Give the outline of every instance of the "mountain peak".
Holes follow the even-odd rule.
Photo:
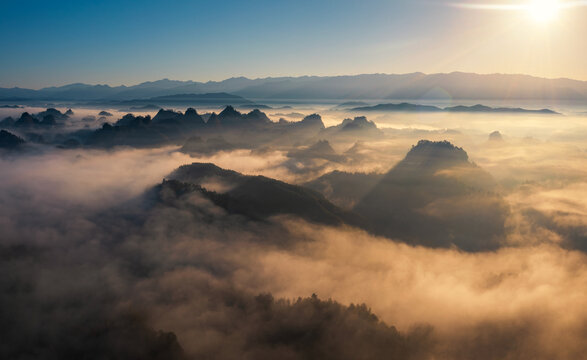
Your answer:
[[[325,127],[321,117],[319,114],[312,114],[307,116],[300,122],[300,123],[304,125],[313,126],[311,125],[318,126],[322,128],[324,128]]]
[[[267,116],[267,115],[258,109],[254,109],[246,115],[246,119],[251,121],[263,123],[270,123],[271,121]]]
[[[408,165],[412,166],[437,168],[442,167],[448,167],[461,164],[469,164],[468,154],[461,148],[454,145],[448,141],[438,141],[420,140],[417,145],[413,146],[404,159],[400,164],[404,166]]]
[[[197,111],[196,110],[196,109],[189,107],[191,108],[186,109],[186,110],[184,114],[185,116],[189,116],[198,115]]]
[[[357,213],[373,221],[375,231],[388,237],[405,241],[411,244],[435,247],[448,247],[455,246],[466,251],[480,251],[496,249],[503,238],[505,221],[507,214],[507,205],[499,194],[495,192],[497,184],[490,174],[469,161],[466,151],[446,141],[436,141],[421,140],[408,153],[404,159],[382,177],[372,190],[362,197],[354,208]],[[460,207],[456,212],[454,207]]]
[[[175,118],[181,115],[180,113],[173,111],[175,110],[170,110],[160,109],[153,119],[154,122],[159,122]]]
[[[503,142],[503,138],[501,133],[499,132],[501,131],[495,131],[491,133],[490,132],[488,139],[491,142]]]
[[[241,113],[236,110],[233,106],[229,105],[218,115],[221,117],[240,117],[241,115]]]
[[[226,170],[219,167],[212,163],[194,163],[181,166],[168,175],[166,179],[176,180],[184,182],[188,182],[197,184],[201,183],[203,179],[217,177],[225,179],[229,179],[232,181],[238,180],[242,175],[232,170]]]
[[[377,129],[377,127],[375,123],[371,121],[367,120],[368,119],[364,116],[359,116],[361,117],[356,117],[353,119],[345,119],[342,124],[342,130],[345,131],[351,130],[372,129]]]

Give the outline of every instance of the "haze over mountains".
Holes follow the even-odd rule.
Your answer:
[[[308,188],[294,185],[262,176],[247,176],[209,164],[195,163],[180,167],[167,177],[159,189],[169,201],[169,195],[174,200],[188,193],[199,193],[229,213],[240,214],[248,218],[258,220],[281,214],[290,214],[312,222],[330,225],[348,224],[393,239],[428,247],[453,247],[472,252],[498,249],[504,236],[504,223],[508,213],[508,206],[495,191],[497,185],[490,175],[469,161],[466,151],[447,142],[432,142],[423,140],[411,149],[403,160],[385,175],[373,174],[351,174],[341,173],[329,174],[308,184]],[[365,189],[362,193],[355,190],[348,192],[360,196],[355,201],[357,205],[346,211],[326,199],[334,194],[341,193],[352,183],[352,187]],[[328,147],[332,156],[336,155],[327,142],[321,142],[313,147]]]
[[[0,280],[2,317],[11,329],[0,347],[1,359],[300,359],[450,359],[575,360],[585,353],[584,296],[586,266],[585,173],[587,157],[583,138],[576,142],[527,137],[521,126],[543,127],[556,136],[581,134],[584,118],[493,114],[486,118],[452,113],[450,119],[425,123],[428,114],[342,113],[306,106],[289,121],[259,110],[242,112],[230,105],[217,112],[169,109],[145,114],[59,106],[48,108],[4,109],[9,116],[0,121],[0,186],[1,270],[7,275]]]
[[[37,90],[18,88],[0,88],[0,101],[31,101],[35,100],[68,101],[93,101],[104,100],[117,101],[141,99],[181,94],[227,93],[251,99],[297,100],[322,99],[441,99],[447,98],[456,99],[496,100],[511,99],[536,100],[587,100],[587,82],[568,79],[548,79],[522,75],[496,74],[486,75],[456,72],[447,74],[430,74],[416,73],[396,75],[376,74],[324,77],[315,76],[250,79],[244,77],[232,78],[221,81],[198,82],[170,80],[166,79],[129,86],[90,85],[78,83],[57,87],[50,87]]]
[[[587,47],[581,36],[587,33],[587,0],[299,1],[53,1],[0,1],[0,43],[4,53],[0,61],[0,275],[1,360],[587,360],[587,88]]]

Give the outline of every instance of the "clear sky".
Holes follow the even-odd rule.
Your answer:
[[[549,77],[565,77],[587,80],[587,40],[587,6],[563,7],[546,21],[530,11],[520,10],[519,5],[528,1],[463,1],[461,5],[481,4],[481,6],[454,6],[458,1],[430,0],[293,1],[267,0],[128,1],[124,0],[76,1],[0,0],[0,87],[18,86],[35,88],[76,82],[132,85],[144,81],[166,78],[197,81],[220,80],[234,76],[254,77],[374,73],[443,72],[460,71],[484,73],[521,73]]]

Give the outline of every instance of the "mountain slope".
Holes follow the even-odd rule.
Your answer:
[[[262,176],[251,176],[243,175],[233,171],[221,169],[213,164],[194,163],[190,165],[182,166],[171,173],[160,187],[180,196],[192,192],[198,192],[229,213],[238,214],[254,220],[262,220],[275,215],[292,215],[313,222],[331,225],[337,225],[346,224],[358,226],[364,226],[359,216],[344,210],[331,203],[317,192],[303,187],[289,184]],[[222,189],[225,191],[212,191],[206,187],[213,187]]]
[[[497,185],[489,174],[469,161],[467,153],[463,149],[456,147],[448,142],[434,142],[422,140],[408,152],[405,158],[381,178],[380,182],[354,206],[354,211],[372,221],[376,232],[392,238],[397,238],[409,243],[434,247],[449,247],[454,246],[467,251],[493,250],[499,247],[505,232],[504,225],[508,210],[507,206],[497,191]]]
[[[505,220],[510,209],[497,191],[497,186],[491,176],[470,161],[465,151],[447,142],[420,141],[405,158],[386,174],[354,174],[334,172],[307,184],[324,195],[308,188],[289,184],[261,176],[250,176],[222,169],[212,164],[196,163],[180,167],[168,176],[166,181],[158,188],[160,192],[167,194],[167,203],[172,203],[186,194],[199,194],[231,214],[238,214],[254,220],[263,220],[276,215],[292,215],[312,222],[330,225],[346,224],[364,229],[372,233],[411,244],[437,248],[455,247],[468,252],[495,250],[501,246],[505,232]],[[348,208],[357,203],[351,210],[345,210],[330,202],[327,197]],[[353,190],[346,196],[345,189]]]

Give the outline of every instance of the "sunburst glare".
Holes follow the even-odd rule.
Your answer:
[[[555,20],[559,12],[561,5],[558,0],[534,0],[529,2],[527,6],[527,10],[532,19],[538,22],[543,23],[547,23]]]

